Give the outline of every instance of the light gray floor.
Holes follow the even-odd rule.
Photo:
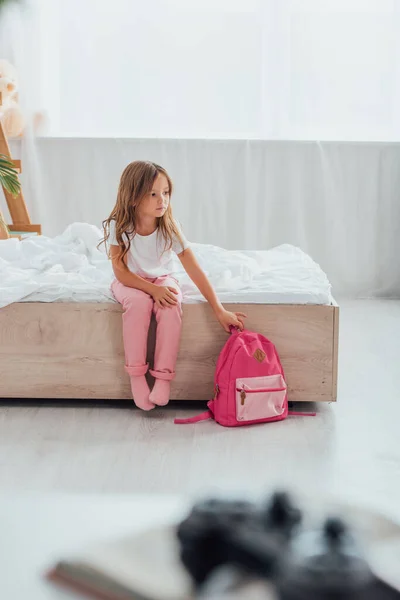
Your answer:
[[[102,407],[0,406],[0,491],[130,492],[196,493],[219,489],[259,493],[273,485],[288,485],[308,491],[337,491],[348,496],[362,496],[390,509],[400,504],[400,301],[343,301],[341,306],[338,404],[318,406],[317,418],[292,418],[277,424],[234,429],[225,429],[213,423],[201,423],[197,425],[175,426],[172,419],[178,414],[187,414],[190,409],[169,408],[145,415],[136,410]]]

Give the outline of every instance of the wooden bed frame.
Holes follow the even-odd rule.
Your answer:
[[[129,379],[124,370],[121,307],[113,303],[15,303],[0,310],[0,398],[81,399],[131,399]],[[269,337],[277,345],[288,382],[289,401],[336,401],[337,392],[338,328],[339,310],[337,306],[295,305],[226,304],[227,310],[240,310],[248,314],[247,327]],[[216,361],[227,336],[216,321],[207,304],[185,304],[184,309],[184,321],[176,378],[173,383],[172,398],[182,400],[209,400],[213,391],[213,379]],[[154,323],[150,333],[149,359],[154,349]]]

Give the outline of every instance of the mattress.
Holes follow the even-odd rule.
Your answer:
[[[28,238],[21,241],[14,239],[0,240],[0,308],[15,302],[115,302],[110,287],[113,277],[112,268],[103,248],[97,248],[101,233],[97,227],[83,223],[73,223],[62,234],[54,238],[42,236]],[[264,251],[231,251],[209,245],[192,244],[192,248],[222,302],[239,303],[286,304],[332,304],[331,286],[323,270],[305,253],[297,247],[286,244]],[[185,304],[205,301],[182,268],[180,261],[176,258],[174,274],[181,284]]]

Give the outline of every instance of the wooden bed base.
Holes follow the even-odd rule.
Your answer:
[[[124,370],[121,309],[118,304],[86,303],[16,303],[0,310],[0,398],[81,399],[131,399],[129,380]],[[336,401],[337,391],[338,325],[339,310],[337,306],[240,304],[240,310],[248,314],[247,327],[265,335],[275,343],[280,354],[289,387],[289,401]],[[173,383],[172,398],[183,400],[209,400],[213,391],[213,377],[217,358],[227,336],[213,316],[207,304],[186,304],[184,308],[184,323],[176,378]],[[154,325],[150,333],[149,356],[154,345]],[[238,304],[225,306],[230,310],[238,310]]]

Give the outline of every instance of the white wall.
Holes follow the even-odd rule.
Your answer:
[[[113,0],[111,7],[108,0],[70,0],[60,4],[54,49],[50,45],[46,54],[59,57],[59,65],[52,68],[50,78],[59,73],[59,120],[55,135],[131,137],[257,139],[400,140],[400,3],[396,0],[148,0]],[[52,0],[50,21],[56,20]]]
[[[47,132],[55,136],[152,138],[350,140],[400,141],[400,1],[392,0],[189,0],[104,0],[25,0],[13,5],[0,21],[0,54],[15,62],[21,78],[21,102],[28,111],[42,110],[48,115]]]
[[[149,159],[160,163],[168,169],[175,183],[173,206],[189,238],[194,241],[219,245],[232,249],[266,249],[285,242],[297,245],[310,254],[326,271],[337,294],[362,295],[379,294],[400,296],[400,144],[242,141],[97,139],[57,139],[43,138],[36,141],[36,150],[26,141],[23,153],[24,185],[33,220],[42,222],[45,235],[55,235],[73,221],[84,221],[99,225],[112,209],[121,172],[128,162],[138,159]],[[17,143],[13,143],[15,154],[19,152]]]

